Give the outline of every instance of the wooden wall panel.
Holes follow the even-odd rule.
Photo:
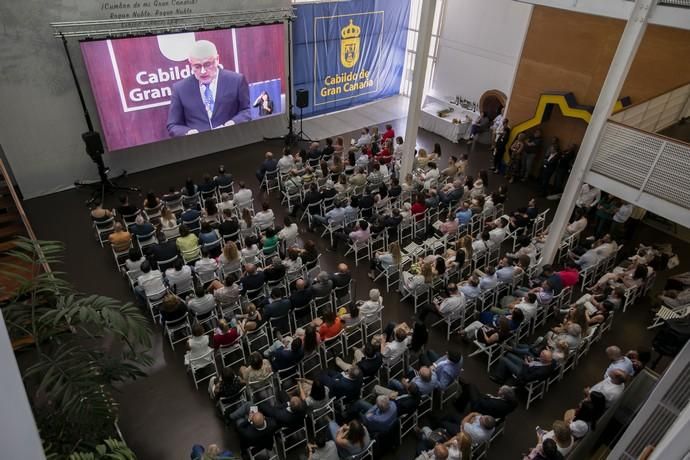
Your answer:
[[[540,6],[535,6],[523,49],[510,99],[508,118],[513,126],[531,117],[540,94],[550,91],[568,91],[574,93],[579,104],[594,105],[597,98],[625,25],[623,21]],[[657,26],[649,26],[620,96],[629,96],[633,104],[655,97],[690,81],[690,31]],[[559,136],[563,142],[580,142],[586,128],[583,122],[568,119],[560,115],[556,109],[550,120],[542,127],[546,137]]]

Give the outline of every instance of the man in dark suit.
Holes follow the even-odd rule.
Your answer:
[[[242,294],[246,293],[247,290],[255,290],[263,286],[265,279],[263,271],[258,271],[256,265],[252,264],[247,264],[245,267],[245,273],[239,281],[242,287]]]
[[[277,423],[271,418],[266,416],[260,411],[249,413],[251,403],[245,403],[229,416],[235,423],[240,441],[241,448],[245,450],[252,448],[272,450],[274,443],[274,434],[278,429]]]
[[[296,280],[294,285],[294,289],[290,296],[290,300],[292,308],[295,309],[304,307],[309,304],[309,303],[313,297],[311,290],[307,285],[305,281],[301,278]]]
[[[296,396],[292,396],[288,403],[272,405],[267,402],[261,403],[259,407],[260,412],[274,420],[277,424],[279,429],[284,428],[298,428],[303,426],[303,422],[306,416],[306,405],[303,400]]]
[[[266,152],[264,161],[262,163],[260,169],[256,171],[256,176],[259,182],[261,182],[265,176],[266,172],[273,171],[277,170],[277,160],[273,159],[273,154],[270,152]]]
[[[277,318],[285,316],[289,313],[291,305],[289,298],[283,296],[283,290],[277,287],[272,289],[268,302],[263,309],[263,318],[267,320],[271,318]]]
[[[341,262],[337,267],[338,271],[330,276],[330,278],[333,283],[333,288],[339,288],[344,287],[348,285],[351,279],[351,275],[349,269],[347,265]]]
[[[395,398],[391,399],[395,402],[397,409],[398,417],[411,414],[417,410],[421,400],[421,395],[416,385],[411,382],[407,387],[407,392],[402,394],[398,394]]]
[[[173,259],[171,258],[176,257],[178,252],[175,239],[166,240],[165,234],[159,233],[158,236],[158,243],[154,245],[148,246],[143,250],[149,256],[151,260],[155,261],[157,267],[163,272],[173,264],[171,263],[161,267],[159,262]]]
[[[555,364],[552,358],[551,350],[545,349],[540,354],[538,360],[528,356],[523,358],[513,353],[508,353],[500,359],[492,374],[490,374],[490,379],[498,383],[502,384],[509,380],[514,375],[519,384],[526,384],[533,381],[538,381],[546,379],[555,369]]]
[[[193,75],[173,84],[171,101],[168,115],[167,128],[171,137],[189,135],[251,120],[248,84],[244,75],[220,68],[218,52],[214,44],[206,40],[199,40],[192,45],[188,58]]]
[[[331,396],[337,398],[343,397],[350,402],[358,400],[362,384],[362,374],[359,366],[351,366],[347,371],[339,372],[332,370],[327,370],[325,374],[321,374],[319,378],[322,384],[329,388]]]
[[[470,411],[492,416],[498,419],[502,419],[515,410],[518,404],[513,388],[505,385],[500,387],[496,395],[486,394],[482,394],[475,385],[464,381],[460,378],[459,382],[462,389],[460,397],[453,402],[459,412],[464,413],[469,403]]]
[[[275,351],[271,355],[271,365],[273,370],[277,372],[278,371],[285,370],[293,367],[299,363],[304,356],[304,351],[302,347],[302,340],[298,337],[292,340],[289,348],[282,347]]]

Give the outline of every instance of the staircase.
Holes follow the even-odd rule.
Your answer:
[[[24,236],[36,241],[36,237],[21,206],[21,201],[3,161],[0,158],[0,270],[7,271],[11,270],[10,264],[28,267],[28,263],[6,253],[15,247],[15,241],[18,236]],[[12,298],[20,283],[14,278],[0,274],[0,304]],[[44,263],[43,270],[49,272],[51,267]],[[20,274],[26,276],[25,271]]]

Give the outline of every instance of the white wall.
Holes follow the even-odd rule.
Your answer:
[[[532,6],[510,0],[451,0],[446,2],[438,54],[438,59],[431,91],[436,96],[459,96],[478,102],[481,95],[488,90],[497,89],[509,96],[516,68],[519,61],[523,42],[529,24]]]
[[[3,458],[14,459],[30,459],[41,460],[45,459],[41,442],[11,344],[5,322],[0,311],[0,369],[0,386],[3,394],[0,400],[0,444]]]
[[[0,142],[25,199],[69,188],[77,178],[97,178],[95,166],[85,153],[80,134],[87,130],[80,105],[61,42],[53,37],[50,22],[107,19],[110,12],[102,7],[106,3],[144,4],[144,0],[29,0],[0,2],[0,96],[4,106],[0,113]],[[258,141],[264,136],[282,134],[287,124],[287,117],[274,117],[188,138],[155,143],[105,155],[104,160],[115,171],[121,169],[134,172]],[[290,6],[290,0],[198,0],[191,7],[193,13],[215,12],[226,10],[231,7],[233,11],[247,9],[255,10]],[[70,47],[89,111],[98,131],[100,131],[97,114],[77,43],[73,42]]]

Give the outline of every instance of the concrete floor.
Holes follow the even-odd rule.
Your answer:
[[[141,460],[174,460],[187,458],[193,443],[218,443],[231,449],[237,449],[236,437],[217,416],[205,390],[196,391],[183,366],[182,346],[172,352],[156,326],[153,333],[153,355],[156,363],[148,370],[148,377],[122,386],[118,399],[121,404],[120,425],[125,438]],[[104,294],[126,302],[134,300],[127,283],[117,274],[109,248],[102,249],[94,240],[88,212],[84,205],[89,193],[80,189],[65,192],[28,201],[25,206],[38,238],[63,241],[67,247],[64,266],[58,267],[77,288],[85,292]],[[644,300],[623,315],[618,315],[611,331],[593,347],[578,368],[563,381],[555,385],[545,398],[526,411],[523,404],[507,419],[505,433],[492,447],[488,459],[514,459],[535,444],[534,429],[535,425],[548,426],[567,409],[575,406],[581,398],[583,387],[597,382],[606,364],[604,348],[615,343],[623,349],[649,348],[653,335],[645,329],[650,320],[650,301]],[[181,186],[188,175],[199,181],[205,172],[213,173],[222,163],[235,177],[235,181],[244,180],[258,191],[254,172],[266,150],[280,152],[279,142],[263,142],[131,175],[124,182],[161,193],[171,185]],[[494,392],[497,386],[487,378],[485,358],[480,356],[465,359],[464,379],[476,383],[483,391]],[[385,294],[384,321],[410,320],[413,312],[412,304],[399,302],[399,294]],[[467,145],[453,144],[431,133],[420,130],[418,144],[429,149],[437,141],[443,146],[443,164],[450,155],[468,152]],[[506,210],[524,206],[535,193],[534,185],[517,183],[510,186]],[[429,347],[440,352],[454,347],[469,355],[470,347],[454,336],[448,344],[442,331],[432,330]],[[315,238],[322,253],[322,265],[330,271],[345,257],[343,248],[336,253],[327,251],[323,241],[302,227],[303,238]],[[363,298],[373,285],[367,277],[365,265],[355,270],[353,259],[346,258],[352,269],[356,285],[357,298]],[[475,175],[481,169],[488,169],[490,155],[485,147],[479,146],[470,155],[469,173]],[[391,459],[414,459],[414,441],[409,436],[397,451],[386,456]],[[633,239],[648,242],[657,237],[643,225]],[[285,212],[274,195],[269,198],[280,221]],[[490,175],[489,190],[495,190],[503,181],[500,176]],[[680,254],[690,254],[689,245],[671,241]],[[555,208],[558,202],[539,200],[540,209]],[[393,124],[397,132],[404,132],[403,120],[395,120]],[[687,261],[682,263],[673,273],[687,270]],[[105,205],[115,206],[117,197],[109,197]]]

